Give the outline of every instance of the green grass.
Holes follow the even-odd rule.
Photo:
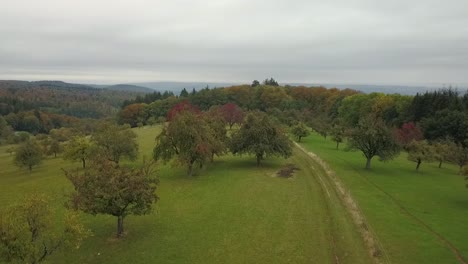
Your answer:
[[[317,176],[323,174],[319,166],[301,152],[295,151],[294,156],[288,160],[268,158],[260,169],[255,166],[255,158],[247,156],[237,157],[227,155],[198,171],[198,176],[190,178],[186,174],[185,169],[168,165],[160,166],[159,173],[161,181],[157,194],[161,197],[152,214],[144,216],[130,216],[125,219],[126,238],[120,240],[113,239],[117,222],[113,217],[83,215],[84,221],[95,235],[86,240],[79,250],[60,252],[50,258],[50,263],[335,263],[337,258],[340,263],[371,263],[360,237],[334,192],[328,197],[323,190],[332,188],[327,181],[320,183]],[[58,214],[63,212],[64,195],[71,189],[60,168],[78,167],[78,163],[63,162],[61,158],[50,158],[30,173],[13,165],[12,158],[4,152],[6,147],[0,147],[0,209],[12,203],[25,194],[34,191],[44,192],[54,197],[54,205]],[[146,127],[134,130],[138,135],[141,155],[150,156],[159,127]],[[300,169],[292,179],[274,177],[276,171],[285,163],[295,163]]]
[[[444,164],[440,170],[435,163],[422,163],[419,174],[415,169],[415,163],[408,161],[403,153],[395,160],[384,163],[375,158],[372,162],[372,168],[369,172],[364,169],[365,160],[360,152],[348,152],[335,149],[335,143],[314,134],[303,140],[302,145],[318,155],[328,163],[345,184],[358,203],[383,246],[384,254],[394,263],[459,263],[454,255],[440,239],[421,225],[421,221],[448,240],[460,251],[464,258],[468,260],[468,220],[468,194],[463,177],[457,174],[458,170],[455,166]]]

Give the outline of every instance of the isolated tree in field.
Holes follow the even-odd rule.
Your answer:
[[[193,164],[198,163],[201,167],[205,161],[211,158],[216,145],[220,142],[215,138],[213,131],[204,119],[198,114],[191,111],[183,111],[175,115],[169,123],[156,138],[156,145],[153,152],[155,160],[169,161],[172,157],[176,156],[178,162],[188,168],[188,175],[193,176]]]
[[[351,131],[348,142],[350,149],[356,149],[361,151],[366,158],[366,169],[371,169],[371,161],[373,157],[377,156],[384,161],[393,159],[399,152],[399,147],[395,141],[389,129],[385,126],[381,120],[375,118],[367,117],[360,120],[356,128]]]
[[[240,107],[233,103],[229,103],[224,105],[220,108],[220,110],[222,116],[231,129],[234,124],[241,124],[243,120],[244,116],[244,112],[243,111]]]
[[[330,132],[332,138],[335,143],[336,141],[336,149],[339,149],[339,144],[343,142],[345,135],[345,128],[339,125],[334,125]]]
[[[251,87],[255,87],[260,85],[260,82],[258,80],[254,80],[251,85]]]
[[[83,168],[86,168],[86,163],[95,153],[96,149],[95,145],[91,142],[89,138],[82,136],[75,136],[69,141],[65,147],[64,152],[63,158],[66,160],[77,161],[81,161]]]
[[[152,206],[159,198],[155,193],[159,180],[148,172],[153,171],[146,168],[152,164],[146,164],[140,169],[127,168],[106,160],[96,160],[89,168],[83,171],[77,170],[69,171],[65,171],[66,177],[70,180],[74,187],[74,192],[70,195],[69,207],[94,215],[99,214],[107,214],[117,217],[117,237],[123,236],[124,232],[123,222],[125,217],[129,215],[142,215],[150,213]]]
[[[435,160],[439,162],[439,163],[438,167],[441,168],[443,163],[444,162],[449,161],[451,152],[451,143],[447,140],[441,140],[443,141],[438,141],[434,143],[433,143],[435,158]]]
[[[131,160],[136,160],[138,153],[138,145],[136,141],[137,135],[127,126],[119,126],[111,124],[105,124],[91,137],[98,149],[98,153],[105,158],[118,164],[120,162],[121,158],[125,157]]]
[[[269,118],[265,113],[258,112],[248,114],[240,129],[233,134],[230,145],[230,149],[233,154],[241,154],[246,153],[255,155],[257,162],[257,166],[260,166],[261,160],[266,156],[281,156],[286,158],[292,155],[292,151],[291,142],[282,129]]]
[[[309,129],[301,122],[295,125],[291,128],[291,133],[296,137],[298,142],[301,142],[302,137],[306,137],[311,134],[310,133]]]
[[[83,240],[91,234],[79,221],[77,214],[72,213],[68,213],[64,216],[62,225],[56,222],[57,212],[52,209],[49,204],[49,199],[43,195],[33,194],[26,198],[20,204],[10,207],[6,212],[0,213],[0,261],[20,263],[39,263],[44,261],[52,254],[61,249],[70,248],[78,248]],[[63,226],[60,229],[56,226]]]
[[[28,140],[18,146],[16,150],[15,157],[14,161],[17,166],[22,167],[26,167],[31,171],[34,166],[39,165],[42,161],[42,151],[40,145],[34,140]]]
[[[408,160],[415,162],[416,162],[416,170],[419,171],[420,166],[422,162],[431,162],[435,160],[435,154],[434,147],[430,145],[427,141],[415,141],[415,140],[410,143],[406,146],[408,153]]]
[[[459,166],[460,172],[460,174],[462,170],[464,165],[468,164],[468,147],[465,147],[461,144],[457,144],[453,143],[452,145],[451,143],[450,149],[449,160],[455,164]]]
[[[57,154],[61,152],[62,152],[62,147],[59,142],[60,141],[52,139],[47,149],[47,154],[50,155],[54,154],[54,157],[57,157]]]

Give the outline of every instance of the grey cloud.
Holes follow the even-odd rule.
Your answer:
[[[468,83],[468,44],[468,2],[455,0],[444,1],[428,0],[407,1],[335,0],[328,1],[286,0],[268,1],[264,0],[172,1],[133,1],[101,0],[63,1],[45,0],[41,1],[7,0],[0,10],[0,33],[3,37],[0,44],[0,79],[61,79],[70,81],[107,82],[172,80],[187,81],[249,81],[274,75],[279,81],[300,82],[391,83],[402,84],[425,83]]]

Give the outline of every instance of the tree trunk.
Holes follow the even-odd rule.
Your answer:
[[[229,123],[229,127],[231,131],[232,129],[232,127],[234,123]]]
[[[373,158],[367,158],[366,167],[364,168],[369,169],[371,168],[371,159]]]
[[[444,161],[440,160],[439,163],[438,169],[439,168],[443,167],[442,166],[442,162]]]
[[[421,160],[419,159],[418,158],[416,169],[416,171],[419,171],[420,163],[421,165]]]
[[[84,170],[86,166],[86,164],[85,160],[83,157],[82,160],[82,166]]]
[[[298,142],[301,142],[301,138],[303,137],[299,136],[298,138]]]
[[[212,164],[214,161],[214,157],[215,153],[213,153],[215,152],[211,153],[211,160],[210,160]]]
[[[257,164],[256,162],[258,168],[260,166],[261,158],[263,156],[259,155],[258,155],[256,156],[257,160]]]
[[[123,236],[124,229],[123,224],[123,216],[118,216],[117,219],[117,237],[119,238]]]
[[[30,173],[32,170],[32,165],[28,165],[29,171]]]
[[[339,147],[340,142],[338,140],[336,143],[336,148],[338,151]]]
[[[58,157],[57,156],[57,153],[55,151],[54,153],[54,158]]]

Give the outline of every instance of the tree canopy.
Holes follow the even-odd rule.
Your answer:
[[[33,264],[45,261],[47,257],[54,253],[61,248],[78,248],[83,240],[90,235],[90,231],[85,228],[80,222],[76,214],[69,212],[62,217],[62,224],[57,221],[57,212],[53,210],[50,204],[50,200],[47,196],[39,194],[32,194],[25,198],[18,204],[10,207],[7,211],[0,214],[0,260],[8,262],[31,263]],[[57,226],[64,226],[58,229]]]
[[[123,223],[124,218],[129,215],[142,215],[147,214],[151,211],[152,205],[159,199],[155,192],[159,181],[152,173],[152,171],[147,167],[152,165],[147,163],[143,168],[137,169],[131,168],[127,168],[106,160],[96,160],[89,169],[83,170],[64,171],[66,176],[74,186],[74,190],[70,196],[70,200],[68,205],[72,208],[94,215],[99,214],[107,214],[117,217],[117,237],[122,236],[124,232]]]
[[[42,161],[42,150],[39,144],[34,140],[27,140],[16,148],[14,161],[17,166],[22,167],[26,167],[31,171],[34,166],[39,165]]]
[[[382,160],[389,160],[394,158],[399,152],[399,147],[396,143],[389,129],[385,126],[381,120],[372,117],[368,117],[360,120],[356,128],[351,131],[350,134],[348,143],[350,149],[356,149],[361,151],[366,158],[366,169],[371,169],[371,161],[373,157],[377,156]]]
[[[292,151],[291,142],[282,129],[276,124],[264,113],[257,112],[247,114],[244,122],[239,130],[233,133],[230,146],[231,152],[234,154],[241,154],[246,153],[255,155],[257,162],[258,167],[265,156],[281,156],[286,158],[292,155]]]

